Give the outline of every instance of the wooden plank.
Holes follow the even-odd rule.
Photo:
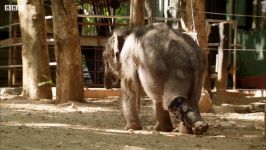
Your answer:
[[[108,90],[104,88],[84,88],[84,92],[85,98],[102,98],[114,96],[121,96],[121,92],[120,88],[114,88],[110,90]],[[226,90],[226,93],[234,97],[244,97],[249,96],[249,98],[255,98],[266,97],[266,90],[264,89],[244,89],[242,90]],[[0,88],[0,92],[5,89],[12,89],[15,91],[19,91],[23,89],[21,87],[17,87],[15,88]],[[54,87],[52,87],[53,95],[55,99],[56,93],[56,88]],[[214,90],[211,92],[215,93],[216,91]],[[143,94],[142,92],[143,96],[146,96]]]
[[[17,43],[21,43],[21,37],[15,37],[17,38],[13,38],[5,39],[0,41],[0,46],[9,46]]]
[[[85,37],[80,37],[80,42],[81,46],[105,46],[105,45],[107,38],[105,37],[97,37],[87,36],[83,36]],[[19,43],[21,43],[21,37],[17,37],[16,39],[12,38],[7,39],[3,40],[0,41],[0,47],[8,47],[16,45]],[[48,45],[54,45],[54,40],[53,38],[49,38],[47,39]]]
[[[84,94],[86,98],[102,98],[112,96],[121,96],[121,92],[120,88],[114,88],[110,90],[103,88],[85,88],[84,90]],[[237,97],[242,97],[255,98],[259,98],[266,97],[266,90],[262,89],[245,89],[241,90],[226,90],[226,95]],[[145,94],[142,90],[140,95],[145,96]],[[213,90],[212,92],[215,93],[217,92]]]
[[[84,97],[87,98],[104,98],[118,96],[120,97],[121,96],[121,92],[120,88],[115,88],[108,90],[104,88],[84,88]],[[54,87],[52,87],[53,99],[57,98],[56,97],[56,88]]]
[[[84,97],[87,98],[102,98],[116,96],[121,96],[121,90],[117,88],[116,88],[109,90],[102,88],[85,88],[84,91]]]
[[[129,16],[112,16],[98,15],[88,15],[78,14],[78,17],[89,18],[116,18],[125,19],[129,19]]]
[[[19,25],[18,21],[17,23],[13,23],[8,25],[2,26],[1,25],[0,29],[9,28],[13,26],[15,26]],[[11,22],[10,20],[9,22]]]
[[[252,98],[261,98],[266,97],[266,90],[264,89],[227,89],[226,91],[226,95],[232,96],[235,97],[241,97],[245,98],[243,97]],[[214,93],[218,92],[216,90],[212,90],[212,93],[216,94]]]
[[[119,88],[108,89],[102,88],[84,88],[84,97],[87,98],[99,98],[116,97],[116,96],[120,97],[122,96],[121,91],[121,89]],[[56,88],[54,87],[52,87],[53,97],[54,100],[56,97]],[[146,95],[142,90],[141,92],[141,96],[146,96]]]
[[[112,24],[108,23],[87,23],[82,22],[78,23],[78,25],[82,25],[83,26],[87,25],[96,26],[128,26],[128,24],[116,23],[110,23]]]

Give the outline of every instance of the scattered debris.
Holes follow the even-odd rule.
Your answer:
[[[213,106],[212,108],[212,112],[215,113],[249,113],[260,112],[264,112],[264,107],[265,103],[255,102],[257,103],[252,103],[248,105],[235,105],[227,104],[223,104],[220,106]]]
[[[232,128],[237,126],[236,122],[234,121],[229,121],[227,122],[222,122],[220,123],[221,127],[226,128]]]
[[[264,112],[265,103],[257,102],[249,104],[251,105],[251,108],[252,112]]]
[[[252,124],[248,124],[244,126],[245,129],[250,130],[255,130],[257,128]]]

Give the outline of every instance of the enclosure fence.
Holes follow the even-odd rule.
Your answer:
[[[84,63],[85,67],[84,72],[86,72],[86,67],[88,72],[87,78],[89,79],[88,85],[92,87],[102,87],[103,83],[103,71],[102,50],[105,44],[106,39],[108,35],[101,36],[99,33],[101,27],[104,27],[111,31],[116,27],[117,28],[121,27],[122,28],[128,26],[129,16],[113,16],[91,15],[78,15],[78,17],[83,19],[90,20],[90,21],[84,22],[86,21],[78,22],[81,36],[81,45],[82,53],[84,57]],[[7,51],[7,55],[3,56],[0,56],[2,60],[6,60],[0,67],[0,71],[7,75],[7,83],[1,84],[9,86],[20,86],[21,84],[22,69],[21,54],[21,39],[20,34],[19,23],[14,23],[0,27],[0,31],[7,28],[9,31],[9,38],[4,40],[0,41],[0,51]],[[232,35],[227,34],[228,37],[234,37],[229,43],[229,47],[223,47],[222,51],[218,51],[221,43],[208,43],[208,47],[202,48],[210,54],[211,51],[214,51],[218,53],[223,53],[225,51],[229,51],[232,55],[232,68],[231,73],[233,77],[233,89],[237,88],[236,87],[236,74],[237,66],[236,62],[237,51],[266,51],[262,49],[261,50],[255,49],[243,49],[239,43],[238,45],[236,40],[237,32],[237,20],[228,20],[206,19],[210,34],[213,27],[219,26],[221,24],[226,24],[230,26],[230,34]],[[52,16],[45,16],[46,24],[48,29],[47,33],[48,37],[47,41],[49,49],[50,59],[51,60],[50,65],[52,69],[52,77],[55,78],[56,61],[55,59],[53,46],[54,44],[54,39],[53,39],[51,26],[52,20]],[[167,22],[169,24],[174,24],[180,21],[180,18],[149,17],[145,17],[145,23],[163,22]],[[97,19],[111,19],[111,23],[99,22],[91,21]],[[1,75],[0,80],[6,80],[6,78]],[[229,15],[231,14],[226,14],[218,13],[218,15]],[[262,16],[251,16],[254,17],[264,17]],[[237,15],[243,17],[243,15]],[[244,17],[250,17],[249,15]],[[209,12],[203,12],[206,13],[211,13]]]

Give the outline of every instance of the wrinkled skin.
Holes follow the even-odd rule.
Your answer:
[[[153,24],[136,28],[126,35],[115,33],[108,39],[103,55],[105,66],[105,88],[111,88],[112,84],[111,78],[118,77],[121,81],[121,85],[124,117],[126,121],[126,129],[140,130],[142,127],[138,114],[139,110],[140,89],[143,88],[146,93],[153,101],[155,111],[156,125],[156,130],[161,131],[172,131],[173,129],[169,114],[169,106],[175,97],[182,97],[187,100],[184,103],[193,108],[198,113],[198,102],[201,94],[203,73],[205,64],[203,51],[199,47],[192,39],[191,37],[183,33],[179,33],[169,28],[164,24]],[[193,133],[192,127],[186,126],[184,123],[181,127],[180,131],[186,133]],[[178,114],[174,114],[178,119]],[[198,127],[199,131],[202,127]],[[199,133],[205,132],[205,130]]]

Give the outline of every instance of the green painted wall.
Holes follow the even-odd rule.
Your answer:
[[[237,38],[238,44],[242,44],[242,48],[245,49],[255,49],[254,51],[250,51],[246,50],[240,51],[237,52],[237,57],[238,75],[241,76],[266,76],[266,30],[247,31],[243,30],[238,30],[238,33]]]

